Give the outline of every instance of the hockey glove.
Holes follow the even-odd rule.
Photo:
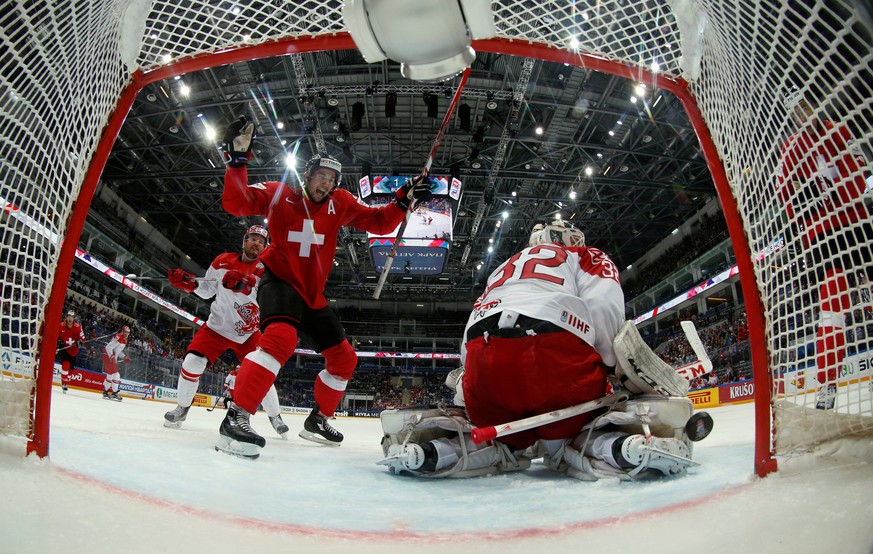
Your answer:
[[[198,284],[194,275],[181,269],[170,269],[168,273],[168,278],[171,285],[180,290],[191,293],[197,288]]]
[[[247,122],[244,116],[229,125],[225,131],[223,139],[225,151],[225,157],[229,166],[234,167],[241,167],[246,165],[251,157],[251,153],[255,132],[254,124]]]
[[[432,198],[432,194],[429,182],[424,180],[424,177],[420,175],[414,178],[396,191],[396,202],[403,210],[408,210],[411,202],[419,203],[427,201]]]
[[[252,275],[246,275],[237,270],[229,270],[224,276],[222,280],[222,285],[227,289],[247,295],[251,294],[253,289],[256,284],[256,278]]]

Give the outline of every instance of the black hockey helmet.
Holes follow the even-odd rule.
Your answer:
[[[318,153],[307,161],[304,168],[304,173],[311,176],[317,169],[322,168],[333,170],[336,174],[336,184],[334,188],[340,184],[342,176],[342,166],[341,162],[332,156],[326,153]]]

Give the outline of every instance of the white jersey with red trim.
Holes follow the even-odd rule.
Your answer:
[[[123,333],[120,332],[115,334],[108,344],[104,348],[105,353],[111,358],[117,362],[123,361],[126,357],[122,353],[126,345],[126,339]]]
[[[541,244],[524,249],[499,266],[488,279],[485,291],[475,303],[464,332],[464,338],[470,327],[485,318],[509,310],[528,317],[549,322],[573,333],[595,348],[606,366],[614,366],[617,362],[612,342],[624,320],[624,297],[619,281],[619,271],[609,257],[601,250],[591,247],[565,247],[558,244]],[[466,348],[462,345],[462,362],[466,354]]]
[[[235,387],[236,377],[237,376],[236,372],[231,372],[226,376],[224,384],[224,389],[232,395]]]
[[[238,344],[244,343],[254,332],[259,330],[260,314],[257,298],[257,289],[264,272],[264,265],[258,260],[243,262],[239,253],[223,253],[215,258],[205,274],[205,280],[198,281],[198,287],[193,291],[200,297],[206,299],[214,297],[207,323],[208,327],[223,337]],[[257,284],[248,295],[230,290],[222,286],[222,279],[229,270],[236,270],[246,275],[254,275]]]

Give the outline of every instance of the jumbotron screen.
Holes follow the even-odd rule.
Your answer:
[[[442,272],[451,246],[454,221],[461,195],[462,183],[457,178],[428,177],[433,195],[431,200],[418,204],[411,215],[389,274],[434,275]],[[376,207],[389,203],[395,198],[396,190],[406,184],[410,178],[398,176],[373,176],[372,181],[365,175],[359,182],[360,196],[365,204]],[[381,272],[399,231],[399,226],[386,236],[368,233],[368,240],[371,257],[377,273]]]

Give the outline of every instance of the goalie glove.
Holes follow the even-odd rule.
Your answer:
[[[197,288],[198,284],[194,275],[181,269],[170,269],[168,272],[168,278],[171,285],[180,290],[191,293]]]
[[[424,176],[419,175],[401,187],[396,192],[396,202],[404,211],[409,209],[411,203],[418,203],[427,201],[432,198],[432,194],[429,182],[425,180]]]
[[[224,276],[222,280],[222,285],[227,289],[247,295],[251,294],[252,291],[256,284],[256,278],[252,275],[246,275],[237,270],[229,270]]]
[[[233,122],[226,128],[223,139],[225,152],[225,157],[229,166],[234,167],[241,167],[246,165],[251,157],[251,153],[255,132],[254,124],[247,121],[245,117],[242,117]]]

